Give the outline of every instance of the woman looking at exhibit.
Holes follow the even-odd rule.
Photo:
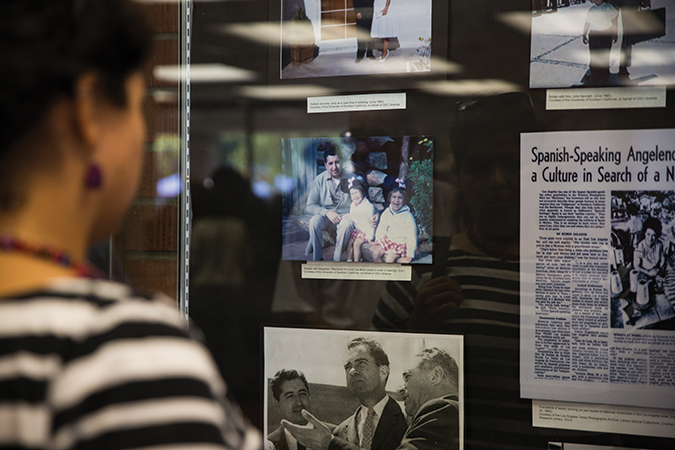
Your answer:
[[[663,242],[660,239],[662,231],[662,225],[660,220],[653,217],[649,217],[644,221],[642,232],[643,236],[643,240],[639,242],[634,252],[634,268],[640,272],[644,277],[653,278],[658,274],[665,264],[665,258]]]
[[[388,196],[389,206],[382,212],[375,236],[375,244],[372,249],[374,262],[399,263],[409,263],[415,258],[417,250],[417,226],[409,206],[408,207],[409,197],[404,180],[396,179],[398,185],[390,190]]]
[[[104,281],[84,259],[88,246],[108,238],[121,222],[139,184],[146,136],[143,114],[145,87],[141,69],[149,50],[150,36],[147,26],[130,2],[123,0],[5,0],[0,5],[0,51],[5,65],[0,76],[0,109],[3,140],[0,149],[0,435],[0,447],[21,449],[122,448],[258,448],[261,439],[246,426],[237,408],[226,400],[226,388],[205,348],[187,336],[177,311],[167,298],[142,294],[125,285]]]

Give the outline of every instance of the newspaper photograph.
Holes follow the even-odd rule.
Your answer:
[[[463,448],[463,337],[451,335],[412,334],[299,329],[265,327],[264,332],[264,431],[268,441],[266,448],[273,447],[277,450],[311,448],[315,450],[327,450],[329,442],[332,448],[390,449],[405,448],[458,450]]]
[[[522,134],[521,140],[521,396],[527,398],[671,409],[675,406],[675,168],[675,130],[615,130]]]

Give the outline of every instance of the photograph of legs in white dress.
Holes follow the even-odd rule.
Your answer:
[[[381,39],[382,45],[382,53],[378,61],[385,62],[388,58],[390,54],[390,41],[398,37],[400,31],[399,22],[400,18],[396,16],[396,3],[402,0],[375,0],[374,7],[374,14],[371,31],[371,38]]]
[[[397,73],[431,72],[432,21],[432,0],[282,0],[280,78],[285,79]]]

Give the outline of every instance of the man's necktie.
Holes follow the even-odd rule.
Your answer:
[[[297,446],[297,450],[306,450],[306,447],[298,442]]]
[[[372,408],[368,408],[366,418],[364,423],[363,432],[363,437],[361,447],[366,450],[370,450],[372,442],[374,436],[375,428],[374,422],[375,412]]]

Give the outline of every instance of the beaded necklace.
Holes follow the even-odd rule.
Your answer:
[[[105,274],[101,270],[97,268],[89,261],[75,262],[69,254],[63,250],[53,245],[41,244],[33,244],[15,237],[7,233],[3,233],[0,237],[0,251],[11,253],[20,253],[53,262],[58,265],[74,271],[77,277],[94,278],[104,278]]]

